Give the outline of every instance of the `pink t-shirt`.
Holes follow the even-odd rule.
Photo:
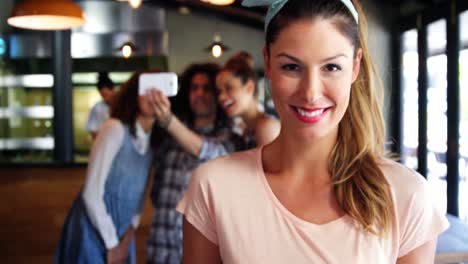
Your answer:
[[[385,160],[381,167],[390,185],[395,207],[395,214],[389,235],[386,239],[375,236],[357,227],[354,220],[348,215],[322,225],[314,224],[300,219],[285,208],[272,192],[264,173],[261,160],[261,148],[238,153],[210,161],[202,165],[194,172],[185,195],[176,209],[185,215],[186,219],[208,239],[218,245],[223,263],[295,263],[395,263],[397,259],[426,242],[434,239],[449,226],[448,221],[435,207],[431,201],[428,185],[425,179],[413,171],[393,161]]]

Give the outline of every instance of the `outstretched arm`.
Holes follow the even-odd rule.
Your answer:
[[[190,129],[177,118],[171,111],[171,105],[169,99],[160,91],[156,89],[151,89],[153,90],[148,91],[148,96],[151,106],[155,113],[157,122],[161,127],[165,128],[170,135],[180,144],[183,149],[193,155],[198,156],[202,148],[203,140],[201,136]]]
[[[197,157],[201,160],[206,160],[214,158],[242,148],[242,143],[233,135],[227,131],[211,138],[206,138],[198,134],[190,129],[171,112],[171,105],[169,99],[159,91],[155,89],[148,92],[149,101],[155,113],[158,124],[167,130],[167,131],[185,151]]]
[[[119,238],[114,224],[111,217],[108,212],[104,200],[105,184],[112,165],[112,163],[122,144],[124,137],[124,129],[121,123],[114,119],[109,119],[103,126],[98,134],[96,141],[93,145],[92,148],[82,195],[87,214],[91,222],[101,236],[107,249],[115,248],[119,243]]]

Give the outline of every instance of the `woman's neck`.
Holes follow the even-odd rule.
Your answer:
[[[270,173],[284,175],[295,181],[309,181],[311,180],[323,183],[330,183],[329,165],[329,161],[331,153],[336,143],[336,136],[332,135],[327,137],[307,142],[298,139],[297,135],[286,135],[281,132],[279,137],[273,141],[273,143],[265,147],[264,153],[265,157],[263,158],[265,172]],[[313,175],[313,180],[309,177]]]
[[[214,124],[216,120],[216,116],[214,113],[213,115],[205,116],[201,116],[195,117],[194,121],[194,125],[193,123],[195,129],[201,129],[214,125]]]
[[[241,114],[240,116],[245,123],[248,131],[255,131],[256,123],[258,119],[261,115],[262,113],[259,111],[255,100],[252,100],[252,101],[249,105],[248,109]]]
[[[139,114],[137,117],[137,121],[141,126],[146,133],[148,132],[152,129],[155,119],[155,117],[153,116],[146,116]]]

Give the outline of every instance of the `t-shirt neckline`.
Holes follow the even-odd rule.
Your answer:
[[[305,220],[297,216],[290,211],[281,203],[272,190],[270,185],[267,180],[263,167],[262,160],[263,150],[263,146],[257,148],[256,159],[256,173],[260,180],[262,184],[267,195],[273,203],[276,208],[287,218],[297,225],[307,228],[318,229],[325,229],[332,228],[337,225],[344,224],[352,219],[346,214],[338,218],[322,224],[318,224],[311,222]]]

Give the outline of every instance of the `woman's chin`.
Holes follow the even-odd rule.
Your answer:
[[[224,109],[225,114],[229,117],[232,118],[233,118],[237,116],[238,116],[238,115],[234,108],[230,107],[226,109]]]

